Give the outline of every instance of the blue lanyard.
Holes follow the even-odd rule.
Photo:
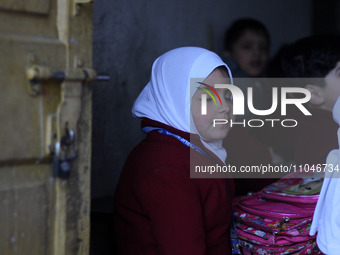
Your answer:
[[[184,138],[165,129],[147,126],[147,127],[142,128],[143,132],[148,133],[154,130],[162,134],[174,137],[178,140],[183,144],[193,149],[202,154],[208,158],[216,164],[218,164],[218,162],[214,159],[206,152],[199,147],[197,145],[193,144]],[[235,255],[241,254],[240,248],[239,245],[239,241],[235,223],[234,218],[234,212],[232,202],[232,198],[229,184],[228,180],[226,180],[228,193],[231,204],[232,220],[231,222],[230,235],[232,250],[232,254]]]
[[[181,142],[183,144],[193,149],[207,157],[215,163],[218,164],[209,154],[196,145],[191,143],[191,142],[182,137],[167,130],[162,128],[150,127],[148,127],[150,126],[142,128],[143,132],[148,133],[154,130],[156,130],[160,133],[166,135],[171,136],[175,138]]]

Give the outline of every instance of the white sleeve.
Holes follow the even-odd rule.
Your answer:
[[[317,245],[323,253],[330,255],[336,255],[340,254],[340,149],[336,150],[333,150],[329,153],[326,161],[327,165],[327,169],[325,171],[325,177],[313,218],[312,227],[311,225],[310,235],[315,235],[317,232]],[[333,109],[333,119],[340,125],[340,97],[339,97]],[[337,132],[338,138],[338,144],[340,144],[340,127]]]

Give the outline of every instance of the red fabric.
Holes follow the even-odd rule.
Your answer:
[[[118,246],[122,255],[127,254],[135,255],[144,254],[198,255],[203,254],[231,254],[229,235],[229,228],[231,217],[230,202],[225,179],[196,179],[190,178],[190,168],[194,165],[212,165],[211,161],[206,157],[184,145],[175,138],[153,131],[132,151],[127,160],[115,192],[114,217]],[[142,125],[163,127],[189,140],[190,134],[172,128],[157,122],[145,119]],[[198,139],[193,138],[190,142],[203,146]],[[229,180],[230,185],[233,190],[233,181]],[[218,158],[211,154],[216,161],[220,162]]]

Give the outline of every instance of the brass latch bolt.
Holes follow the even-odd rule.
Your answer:
[[[39,94],[41,89],[40,84],[47,81],[60,81],[58,82],[66,81],[83,82],[88,83],[92,82],[96,80],[103,81],[107,81],[111,78],[107,75],[101,74],[102,75],[97,75],[96,71],[90,68],[77,68],[69,70],[58,70],[52,71],[48,67],[36,65],[32,65],[26,70],[27,77],[31,84],[31,91],[33,95]]]
[[[36,82],[40,82],[50,80],[62,81],[66,80],[69,81],[88,82],[92,82],[97,79],[97,74],[93,69],[89,68],[80,68],[69,70],[60,70],[52,71],[47,67],[36,65],[34,65],[27,69],[27,78],[31,81]]]

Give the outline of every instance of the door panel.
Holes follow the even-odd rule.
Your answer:
[[[0,0],[0,32],[19,36],[24,35],[30,35],[35,36],[37,40],[45,38],[58,38],[58,25],[56,19],[58,14],[57,9],[58,8],[57,3],[60,1],[50,0]],[[62,7],[69,8],[68,3]],[[68,1],[73,3],[73,0]]]
[[[45,82],[41,87],[42,92],[38,95],[32,95],[30,82],[28,80],[26,74],[26,69],[33,64],[40,64],[48,66],[53,66],[57,69],[62,69],[65,65],[65,47],[61,42],[56,40],[45,41],[29,40],[32,38],[22,37],[5,36],[0,34],[0,48],[2,52],[2,57],[7,61],[1,61],[1,72],[0,81],[2,93],[0,93],[0,101],[2,105],[0,112],[1,131],[7,135],[0,135],[0,143],[2,147],[0,155],[0,161],[15,160],[32,161],[40,160],[47,156],[45,150],[44,140],[47,121],[46,119],[48,115],[55,114],[60,101],[60,96],[61,84],[56,82]],[[49,52],[53,49],[54,55]],[[62,56],[57,58],[53,55]],[[19,114],[21,118],[17,118]]]
[[[0,2],[0,8],[7,9],[5,10],[20,11],[34,13],[43,14],[47,14],[49,10],[49,0],[24,0],[26,1],[18,0],[5,0]]]
[[[0,145],[0,217],[1,221],[0,236],[0,253],[7,255],[42,255],[89,254],[90,164],[91,148],[91,86],[87,83],[95,78],[95,73],[92,69],[92,7],[90,1],[78,0],[0,0]]]
[[[46,167],[42,166],[24,166],[2,167],[0,171],[0,186],[1,216],[0,247],[1,253],[6,254],[49,254],[48,249],[49,236],[51,236],[50,224],[51,210],[52,206],[49,203],[50,185],[46,185],[47,175]]]

